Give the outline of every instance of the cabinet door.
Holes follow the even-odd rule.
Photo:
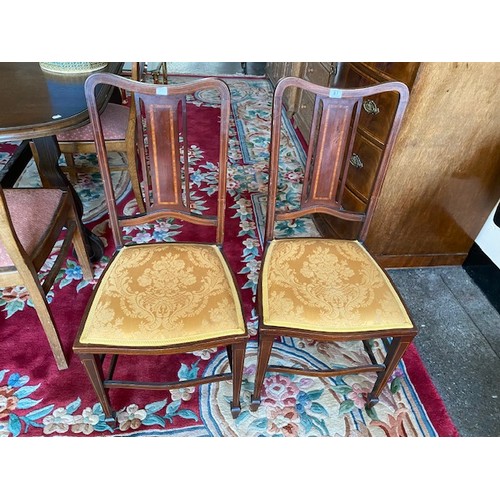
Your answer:
[[[294,116],[296,126],[301,133],[307,144],[309,141],[310,131],[314,109],[314,99],[309,93],[300,91],[300,97],[298,101],[297,110]]]
[[[331,81],[332,76],[334,72],[335,63],[313,62],[308,62],[305,67],[303,77],[304,79],[316,84],[324,86],[329,86]]]

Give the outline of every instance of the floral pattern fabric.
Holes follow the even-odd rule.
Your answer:
[[[169,345],[245,333],[237,292],[231,279],[230,272],[217,246],[172,244],[166,245],[139,245],[122,248],[109,267],[100,284],[80,339],[83,344],[102,344],[120,346],[148,346]]]
[[[269,246],[263,271],[263,321],[268,325],[329,332],[340,331],[360,331],[409,328],[413,326],[404,307],[386,276],[359,242],[355,241],[311,239],[274,240]]]

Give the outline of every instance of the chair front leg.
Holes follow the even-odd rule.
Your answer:
[[[59,335],[56,329],[53,317],[49,307],[45,293],[37,278],[28,275],[28,279],[25,279],[25,285],[30,295],[30,297],[35,307],[35,310],[41,323],[51,349],[59,371],[68,368],[68,364],[64,354]]]
[[[231,408],[232,417],[237,418],[241,411],[240,399],[243,374],[245,353],[246,347],[246,342],[241,342],[228,347],[228,353],[230,357],[230,363],[232,374],[233,394]]]
[[[78,354],[83,365],[91,382],[97,397],[101,405],[107,419],[111,419],[115,420],[115,413],[112,408],[105,388],[103,382],[103,376],[102,365],[97,354],[79,353]]]
[[[380,372],[379,372],[371,393],[368,395],[366,407],[368,409],[373,407],[379,401],[378,397],[387,383],[389,378],[396,368],[403,355],[413,339],[414,335],[408,335],[410,336],[394,337],[392,341],[384,362],[386,369]]]

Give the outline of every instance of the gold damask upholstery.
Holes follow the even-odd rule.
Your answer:
[[[80,339],[81,343],[121,346],[164,346],[246,333],[237,293],[224,257],[216,245],[168,244],[154,244],[125,247],[117,254],[102,278],[91,307]]]
[[[387,277],[375,261],[358,241],[296,238],[298,239],[273,240],[268,248],[262,271],[262,286],[263,320],[266,325],[310,330],[324,332],[341,332],[374,331],[398,328],[412,328],[412,323],[402,303]]]

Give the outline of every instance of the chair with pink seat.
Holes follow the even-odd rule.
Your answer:
[[[74,246],[85,280],[91,280],[93,276],[91,265],[83,237],[81,223],[76,213],[73,199],[68,191],[57,189],[0,189],[0,287],[24,286],[29,294],[51,348],[59,371],[68,366],[47,300],[47,294],[51,288],[72,242]],[[63,243],[49,272],[42,284],[38,273],[50,255],[56,243],[62,237]],[[21,331],[19,336],[29,333]],[[66,228],[64,237],[61,233]]]
[[[102,113],[102,120],[104,137],[107,144],[108,153],[125,153],[127,157],[127,164],[123,166],[112,166],[113,169],[127,169],[129,174],[133,191],[140,211],[144,210],[143,202],[136,160],[136,115],[133,105],[133,98],[131,106],[127,105],[124,98],[124,104],[109,103]],[[97,153],[91,123],[81,127],[56,134],[61,153],[65,156],[66,167],[62,169],[67,171],[70,179],[74,185],[77,181],[77,170],[73,154],[84,154]],[[132,63],[131,79],[138,81],[142,80],[143,70],[143,63]],[[38,166],[38,157],[36,149],[31,142],[31,148],[35,162]],[[91,167],[86,166],[85,170],[99,171],[98,167]],[[39,172],[42,177],[43,172]]]

